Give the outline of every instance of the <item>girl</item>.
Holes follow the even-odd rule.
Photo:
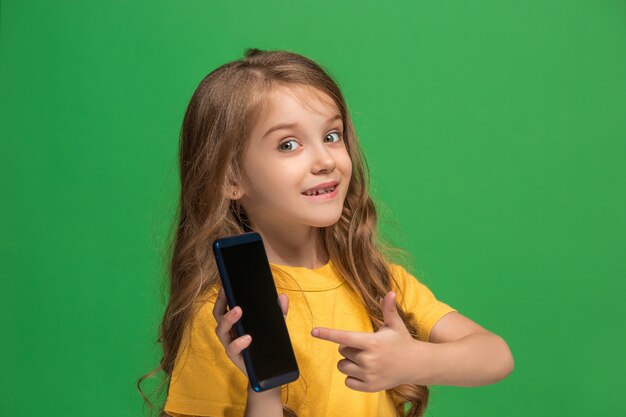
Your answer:
[[[494,383],[513,371],[513,359],[506,342],[440,301],[401,266],[389,261],[388,252],[376,238],[377,214],[367,190],[367,171],[347,107],[339,87],[319,65],[302,56],[291,52],[248,49],[245,58],[218,67],[202,81],[190,100],[183,122],[180,146],[180,168],[181,188],[178,225],[174,239],[170,270],[170,296],[159,333],[164,352],[159,368],[165,371],[169,388],[163,415],[228,416],[422,416],[428,402],[428,384],[474,386]],[[249,388],[241,351],[255,342],[247,335],[234,339],[232,327],[246,312],[237,307],[228,311],[210,246],[215,238],[252,231],[262,234],[300,371],[300,379],[285,386],[258,393]]]

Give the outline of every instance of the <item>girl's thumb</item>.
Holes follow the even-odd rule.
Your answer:
[[[382,311],[385,325],[392,328],[398,326],[399,324],[403,324],[402,320],[398,313],[395,300],[396,300],[396,294],[394,291],[390,291],[383,299],[382,304]]]

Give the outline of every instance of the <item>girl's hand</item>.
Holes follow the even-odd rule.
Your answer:
[[[382,302],[382,310],[384,318],[384,325],[375,333],[354,332],[323,328],[313,328],[312,336],[339,344],[339,351],[344,358],[338,362],[337,369],[347,376],[345,383],[349,388],[360,391],[371,392],[381,391],[407,383],[414,383],[420,376],[414,374],[415,363],[408,365],[406,361],[421,357],[421,361],[427,369],[428,353],[428,343],[423,342],[413,339],[397,311],[395,301],[396,293],[388,292]]]
[[[247,378],[247,373],[241,352],[253,342],[250,335],[243,335],[235,339],[235,331],[232,327],[242,316],[243,313],[241,307],[236,306],[230,311],[226,311],[227,302],[222,286],[220,288],[213,311],[217,324],[215,331],[220,341],[225,349],[226,354],[231,360],[243,373]],[[288,298],[286,294],[280,294],[279,298],[283,314],[286,316],[288,309]]]

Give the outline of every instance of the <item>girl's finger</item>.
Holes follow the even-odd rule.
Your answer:
[[[345,385],[351,389],[358,391],[369,392],[374,392],[374,390],[370,389],[366,383],[359,379],[349,376],[345,378]]]
[[[219,321],[215,331],[219,339],[225,347],[233,340],[232,336],[230,332],[234,324],[240,319],[242,315],[242,311],[240,307],[236,306],[230,311],[223,315],[222,319]]]
[[[216,301],[213,310],[213,315],[216,321],[219,322],[224,314],[226,307],[227,301],[222,287],[220,287]]]
[[[342,373],[348,376],[356,378],[362,380],[365,378],[365,372],[360,366],[353,362],[347,359],[341,359],[337,364],[337,369]]]
[[[280,294],[279,297],[281,308],[282,311],[284,316],[286,316],[288,311],[289,304],[289,300],[287,295],[285,294]]]
[[[352,331],[321,327],[316,327],[311,330],[311,335],[319,339],[325,340],[339,344],[346,345],[360,349],[366,350],[375,346],[376,342],[375,337],[375,333]]]
[[[226,348],[226,353],[229,358],[234,361],[238,361],[242,363],[244,362],[238,357],[243,349],[247,348],[250,344],[252,340],[250,335],[244,335],[240,337],[233,340]]]
[[[338,350],[341,355],[355,363],[359,365],[361,365],[362,364],[360,356],[362,355],[363,350],[351,347],[344,345],[339,345],[339,346]]]

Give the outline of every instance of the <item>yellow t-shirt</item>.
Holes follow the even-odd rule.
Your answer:
[[[372,325],[357,295],[336,272],[331,261],[322,267],[313,270],[303,267],[294,267],[271,264],[278,293],[286,293],[290,299],[286,322],[301,375],[297,380],[281,388],[282,401],[296,411],[299,417],[323,416],[328,417],[362,416],[395,417],[394,408],[385,391],[369,393],[352,390],[345,385],[346,376],[337,370],[337,362],[342,359],[337,344],[310,336],[312,328],[318,326],[352,331],[373,332]],[[165,409],[172,416],[190,415],[199,416],[243,416],[247,395],[247,377],[230,361],[215,333],[216,322],[212,314],[215,299],[214,295],[203,301],[198,313],[185,330],[171,378]],[[427,341],[431,329],[440,318],[454,309],[436,299],[430,290],[399,265],[390,264],[392,276],[398,281],[397,301],[403,310],[414,313],[419,331]]]

